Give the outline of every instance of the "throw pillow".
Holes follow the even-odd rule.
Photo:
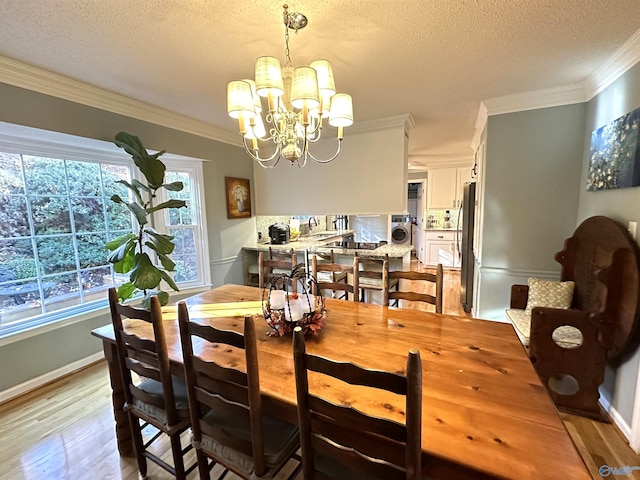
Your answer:
[[[543,280],[532,277],[528,279],[529,290],[528,295],[528,300],[525,312],[529,315],[534,307],[545,307],[565,309],[570,308],[572,301],[575,285],[574,281],[567,281],[563,282],[559,281]]]

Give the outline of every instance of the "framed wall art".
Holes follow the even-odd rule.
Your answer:
[[[227,205],[227,218],[230,219],[251,218],[251,207],[250,186],[249,179],[236,178],[232,177],[225,177],[226,207]]]
[[[587,191],[593,191],[640,186],[640,150],[638,133],[640,121],[640,108],[635,110],[620,117],[592,132],[591,138],[589,168],[587,180]]]

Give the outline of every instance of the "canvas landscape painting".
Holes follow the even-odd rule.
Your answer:
[[[594,131],[591,138],[589,171],[587,181],[587,190],[592,191],[640,186],[640,149],[638,143],[638,133],[640,121],[640,108],[627,114]]]

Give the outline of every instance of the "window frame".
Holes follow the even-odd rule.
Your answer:
[[[92,139],[0,122],[0,150],[9,153],[62,159],[72,161],[115,164],[131,167],[133,177],[143,181],[141,174],[128,154],[111,142]],[[179,283],[180,293],[202,290],[210,287],[209,256],[204,196],[203,171],[203,160],[170,154],[165,154],[160,158],[167,166],[167,171],[188,171],[193,184],[192,194],[194,202],[193,213],[198,223],[196,237],[198,261],[199,280]],[[8,343],[107,313],[108,300],[106,298],[64,308],[5,325],[0,325],[0,345]],[[156,212],[153,219],[160,230],[165,230],[163,212]]]
[[[196,250],[199,279],[180,283],[178,287],[195,288],[202,286],[211,286],[206,216],[204,197],[203,166],[203,161],[167,153],[161,157],[167,172],[187,172],[192,182],[192,200],[193,204],[190,208],[194,219],[194,227],[174,227],[169,224],[169,210],[165,209],[154,213],[154,227],[162,233],[169,234],[169,228],[184,228],[193,229]],[[170,198],[166,189],[160,189],[160,201],[165,201]]]

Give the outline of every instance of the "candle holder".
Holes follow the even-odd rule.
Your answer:
[[[268,334],[272,336],[282,336],[292,333],[295,327],[300,326],[305,334],[309,333],[318,334],[324,325],[325,310],[324,305],[324,300],[315,278],[306,272],[304,264],[298,264],[292,270],[292,274],[272,275],[265,285],[262,294],[262,307],[264,318],[273,331]],[[298,285],[301,285],[301,291],[298,293]],[[317,296],[311,293],[316,290]]]

